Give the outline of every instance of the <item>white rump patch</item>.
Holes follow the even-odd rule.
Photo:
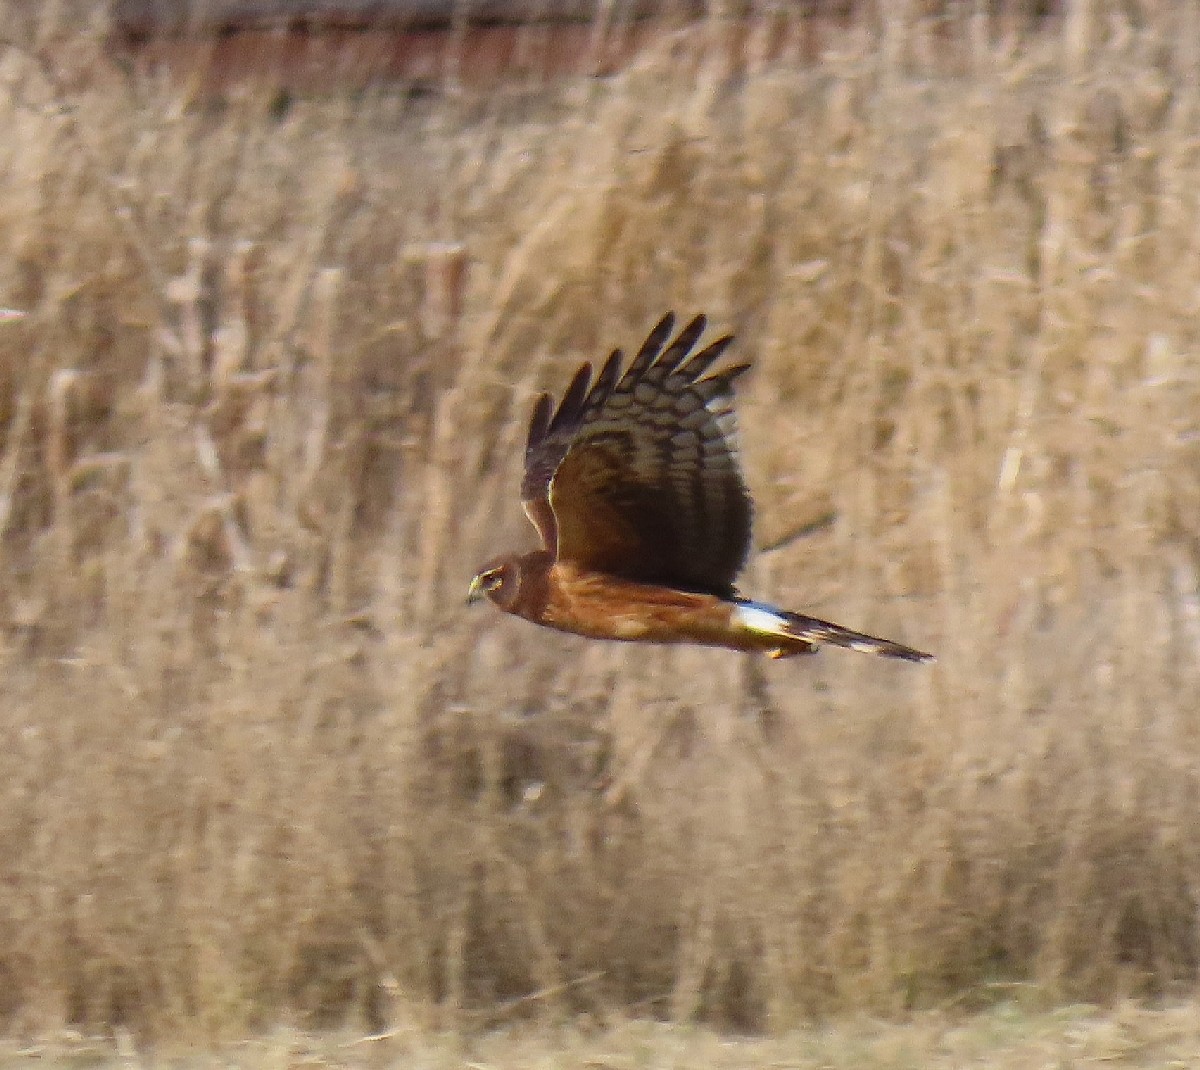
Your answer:
[[[733,615],[734,621],[740,626],[751,632],[767,636],[787,636],[786,619],[774,608],[761,603],[744,602],[739,603]]]

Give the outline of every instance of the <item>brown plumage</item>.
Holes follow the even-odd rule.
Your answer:
[[[537,400],[529,426],[522,493],[524,509],[542,538],[541,550],[498,558],[479,570],[470,587],[469,602],[486,596],[502,610],[542,625],[594,638],[665,643],[690,643],[769,652],[774,658],[814,652],[820,642],[912,661],[933,660],[929,654],[827,622],[739,598],[733,584],[750,550],[752,503],[738,466],[732,384],[749,366],[741,363],[708,373],[733,340],[726,335],[691,354],[705,329],[705,317],[697,316],[669,343],[675,317],[668,313],[655,327],[623,374],[621,352],[614,350],[593,382],[589,363],[578,369],[557,409],[547,394]]]

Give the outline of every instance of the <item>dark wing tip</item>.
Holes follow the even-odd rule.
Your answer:
[[[590,363],[584,363],[577,371],[571,381],[548,427],[548,432],[554,432],[577,419],[588,393],[591,383],[592,367]]]
[[[684,374],[694,381],[707,371],[723,354],[732,343],[735,337],[732,333],[717,339],[694,354],[680,370]]]
[[[751,369],[752,365],[748,363],[739,363],[720,370],[709,378],[715,379],[719,379],[730,385]]]
[[[701,336],[707,325],[706,315],[700,314],[693,318],[688,324],[684,326],[675,339],[656,361],[654,366],[670,373],[685,359]]]
[[[553,409],[553,401],[549,393],[543,393],[538,396],[533,409],[530,420],[526,445],[526,455],[532,452],[543,440],[549,428]]]
[[[613,350],[603,366],[592,389],[590,400],[592,404],[602,403],[612,391],[620,377],[623,354],[622,350],[618,348]]]
[[[661,339],[660,346],[670,334],[673,329],[675,321],[675,314],[673,310],[667,310],[649,334],[648,339],[657,337]]]
[[[659,355],[669,338],[675,324],[675,313],[669,310],[653,328],[644,341],[627,370],[626,375],[635,379],[649,367]]]
[[[705,314],[701,313],[695,316],[680,332],[679,338],[690,337],[698,338],[703,333],[707,326],[707,318]]]
[[[697,381],[693,384],[693,389],[699,392],[706,402],[720,397],[731,398],[734,393],[734,384],[738,378],[750,370],[751,365],[743,363],[724,368]]]

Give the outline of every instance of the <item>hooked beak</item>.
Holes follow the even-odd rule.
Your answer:
[[[472,580],[469,587],[467,597],[467,604],[471,605],[478,602],[484,598],[486,593],[481,575],[476,575]]]

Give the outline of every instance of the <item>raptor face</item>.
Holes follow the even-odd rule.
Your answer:
[[[510,609],[520,592],[521,579],[519,558],[513,557],[502,557],[491,561],[482,567],[474,576],[469,586],[467,600],[468,604],[476,603],[486,597],[502,609]]]

